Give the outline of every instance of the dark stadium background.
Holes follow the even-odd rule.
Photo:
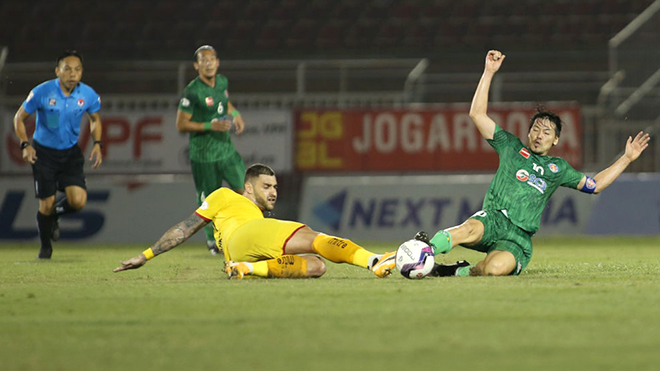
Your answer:
[[[220,72],[229,77],[233,103],[241,110],[268,108],[335,107],[413,107],[419,104],[469,103],[483,66],[483,57],[488,49],[501,49],[508,57],[492,89],[492,102],[522,102],[537,106],[556,101],[578,103],[582,117],[582,171],[595,171],[608,165],[621,150],[621,138],[639,130],[657,130],[660,68],[660,2],[651,0],[596,0],[574,1],[505,0],[489,1],[415,0],[405,1],[383,0],[351,1],[347,0],[147,1],[4,1],[0,4],[0,43],[5,53],[0,65],[0,103],[2,124],[11,135],[11,116],[32,86],[53,76],[53,60],[63,49],[76,48],[86,57],[84,81],[95,88],[104,99],[104,110],[166,107],[173,110],[184,83],[193,78],[192,51],[201,44],[212,44],[218,51],[221,61]],[[296,218],[298,203],[306,173],[294,170],[279,173],[282,193],[278,216]],[[660,172],[660,152],[652,146],[628,171],[636,172]],[[0,167],[0,180],[16,175]],[[3,138],[3,146],[11,146],[10,139]]]

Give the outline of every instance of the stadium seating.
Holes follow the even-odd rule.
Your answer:
[[[190,60],[194,49],[201,44],[213,44],[223,60],[266,59],[323,59],[428,58],[426,100],[444,102],[469,100],[472,89],[472,81],[464,94],[448,88],[443,74],[461,73],[465,76],[481,68],[481,59],[485,50],[498,48],[515,57],[507,61],[507,70],[518,72],[566,72],[594,76],[585,81],[568,81],[575,89],[557,83],[563,98],[594,103],[608,67],[607,42],[654,0],[460,0],[244,0],[200,0],[176,1],[118,0],[110,2],[71,0],[61,4],[43,0],[24,1],[8,0],[0,2],[0,45],[9,47],[8,63],[50,61],[65,48],[77,48],[89,61],[96,63],[86,76],[102,92],[128,91],[135,92],[163,91],[175,92],[177,87],[153,82],[132,80],[130,85],[91,72],[101,64],[122,61],[158,60],[167,61]],[[246,89],[252,83],[231,77],[234,85],[244,92],[273,90],[260,84],[253,89]],[[23,94],[28,87],[15,82],[4,85],[5,94]],[[505,100],[550,99],[541,92],[537,95],[506,95]],[[353,83],[350,89],[376,90],[380,88],[373,80],[366,85]],[[656,30],[640,32],[638,41],[655,40]],[[296,86],[292,78],[272,86]],[[141,76],[148,76],[150,71],[131,71]],[[335,80],[328,86],[337,87]],[[548,92],[554,99],[556,92]]]
[[[155,3],[145,0],[102,2],[68,1],[62,6],[48,0],[36,0],[29,2],[5,1],[0,5],[1,45],[10,46],[12,61],[33,61],[51,57],[67,44],[84,50],[85,54],[96,58],[144,59],[146,55],[175,59],[189,55],[189,50],[203,40],[211,41],[219,50],[228,49],[236,58],[251,57],[255,48],[269,51],[274,58],[336,54],[352,57],[424,52],[433,53],[429,46],[458,51],[478,47],[557,49],[573,47],[588,48],[603,48],[607,40],[650,4],[653,0],[586,0],[582,1],[498,0],[486,2],[471,0],[409,0],[405,1],[385,0],[350,1],[346,0],[249,0],[245,2],[201,0],[187,1],[184,6],[180,1],[167,0]],[[115,54],[120,50],[127,51],[120,57]]]

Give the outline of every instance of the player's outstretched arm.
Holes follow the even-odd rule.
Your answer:
[[[491,50],[487,53],[484,71],[478,85],[472,101],[469,114],[471,118],[484,138],[488,139],[492,139],[494,135],[496,124],[491,118],[487,116],[487,112],[489,89],[494,75],[499,69],[505,57],[500,51],[495,50]]]
[[[181,244],[202,228],[209,223],[194,213],[190,217],[169,229],[152,247],[141,254],[126,261],[120,262],[121,266],[114,269],[114,273],[126,270],[139,268],[145,264],[152,257],[168,251]],[[145,254],[153,255],[148,258]]]
[[[627,168],[629,164],[635,161],[648,146],[650,139],[650,135],[641,131],[634,138],[630,137],[627,140],[624,154],[615,161],[612,165],[595,175],[596,187],[594,193],[598,193],[601,192],[617,179],[623,171]],[[586,176],[578,185],[577,189],[582,189],[586,181]]]

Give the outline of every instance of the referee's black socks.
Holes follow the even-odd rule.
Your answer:
[[[37,211],[37,222],[40,240],[41,242],[41,249],[38,256],[41,259],[50,259],[52,253],[51,236],[54,220],[55,222],[55,215],[44,215]]]

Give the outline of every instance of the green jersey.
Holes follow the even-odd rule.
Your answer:
[[[227,78],[219,74],[215,78],[215,87],[209,86],[198,77],[191,81],[185,89],[178,107],[181,111],[192,114],[191,121],[196,122],[208,122],[215,118],[226,117],[229,99]],[[229,131],[225,132],[207,131],[209,132],[191,132],[189,140],[189,156],[191,160],[201,162],[208,162],[221,161],[232,155],[234,150]]]
[[[499,167],[490,185],[483,204],[483,209],[493,209],[503,211],[513,224],[530,233],[534,233],[539,229],[542,213],[549,199],[559,186],[575,188],[585,175],[574,169],[564,160],[558,157],[536,155],[528,147],[524,146],[518,137],[496,126],[494,138],[487,142],[495,149],[499,156]]]

